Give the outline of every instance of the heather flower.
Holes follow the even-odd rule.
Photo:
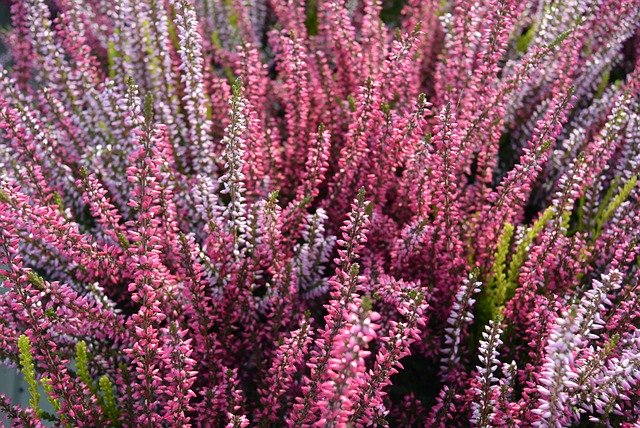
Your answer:
[[[211,125],[207,115],[207,106],[204,94],[204,60],[202,56],[202,46],[195,10],[190,1],[184,0],[177,0],[172,2],[175,12],[175,25],[179,42],[178,52],[180,59],[181,80],[185,88],[185,94],[183,100],[189,125],[189,141],[193,148],[197,148],[197,152],[192,151],[191,155],[194,160],[194,165],[199,172],[211,174],[215,172],[216,168],[213,157],[213,150],[210,132]]]
[[[492,424],[495,414],[497,405],[495,397],[498,387],[495,383],[499,380],[495,377],[494,373],[499,364],[497,347],[503,343],[500,337],[502,333],[500,325],[501,320],[491,320],[482,335],[482,339],[479,343],[479,360],[481,365],[477,367],[478,372],[476,379],[478,385],[476,391],[478,401],[473,404],[473,413],[471,421],[478,426],[488,426]]]
[[[473,275],[470,278],[465,280],[456,293],[455,298],[449,315],[447,319],[447,326],[444,330],[445,334],[444,343],[441,350],[442,357],[441,368],[443,375],[450,374],[460,362],[460,346],[463,341],[467,327],[474,317],[472,309],[475,302],[474,296],[480,289],[482,283],[474,280]]]
[[[22,407],[0,391],[0,413],[15,426],[304,426],[569,426],[586,423],[628,427],[639,421],[640,337],[639,333],[640,176],[640,8],[637,0],[575,0],[556,2],[497,0],[428,1],[334,0],[12,0],[10,26],[0,31],[0,306],[0,363],[22,373],[29,399]]]

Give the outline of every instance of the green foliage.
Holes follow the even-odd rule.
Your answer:
[[[360,267],[358,263],[353,263],[353,264],[350,269],[349,274],[350,277],[354,278],[358,276],[360,272]]]
[[[389,2],[383,2],[383,7],[380,14],[380,19],[386,24],[396,26],[400,23],[402,16],[402,10],[405,5],[405,1],[398,0],[394,0]]]
[[[80,341],[76,343],[76,360],[77,372],[78,376],[93,393],[97,392],[94,386],[89,372],[88,363],[88,356],[86,343],[84,341]]]
[[[114,426],[118,426],[119,413],[117,407],[114,390],[113,386],[111,381],[107,375],[102,375],[99,380],[99,386],[101,401],[101,403],[104,413]]]
[[[231,28],[236,29],[238,28],[238,17],[233,7],[233,1],[231,0],[224,0],[224,3],[231,12],[228,17],[228,21]]]
[[[347,99],[349,106],[349,108],[351,112],[355,112],[357,107],[356,100],[354,96],[350,94],[351,95],[348,95]]]
[[[233,71],[230,66],[225,65],[223,68],[225,75],[232,86],[233,85],[234,85],[237,79],[233,72]]]
[[[143,113],[145,120],[146,124],[152,124],[154,120],[154,97],[152,93],[149,92],[144,95],[143,109]]]
[[[575,231],[583,231],[585,223],[584,222],[584,211],[585,201],[585,197],[583,194],[578,201],[577,210],[577,223],[575,229]]]
[[[505,295],[507,287],[506,266],[506,260],[514,230],[514,226],[510,223],[506,223],[503,228],[503,232],[499,240],[492,271],[492,278],[490,282],[492,286],[492,319],[495,317],[499,307],[503,305],[505,300]]]
[[[53,194],[53,201],[55,205],[57,205],[58,208],[61,213],[64,214],[64,201],[62,197],[59,192],[54,191]]]
[[[516,248],[511,259],[509,266],[507,278],[507,289],[505,295],[505,301],[510,299],[515,291],[518,283],[519,272],[526,259],[528,250],[530,246],[540,233],[548,221],[554,217],[555,213],[555,208],[549,206],[527,231],[523,239]]]
[[[221,40],[220,42],[219,34],[217,31],[213,31],[210,38],[211,40],[211,42],[215,49],[220,50],[222,47]]]
[[[26,384],[27,384],[30,397],[29,403],[36,415],[40,415],[41,411],[39,405],[40,395],[38,389],[38,384],[36,378],[35,366],[33,362],[33,357],[31,351],[31,343],[29,338],[25,335],[21,335],[18,340],[19,356],[20,365],[23,373]]]
[[[107,375],[101,376],[98,381],[98,386],[96,387],[89,372],[88,363],[89,357],[86,342],[80,341],[76,343],[76,363],[78,376],[93,394],[97,397],[104,414],[112,422],[112,426],[119,426],[118,420],[119,418],[113,385],[111,381]]]
[[[309,35],[313,36],[318,34],[318,11],[317,0],[308,0],[306,3],[306,13],[305,26]]]
[[[5,192],[1,190],[0,191],[0,202],[6,203],[7,204],[11,203],[11,200],[8,194]]]
[[[239,79],[234,79],[232,86],[232,94],[234,98],[236,101],[242,96],[243,90],[243,82]]]
[[[502,308],[505,302],[506,292],[508,287],[507,278],[505,273],[506,267],[506,261],[515,227],[509,223],[505,223],[502,233],[497,244],[492,270],[485,282],[486,285],[478,298],[476,305],[476,313],[475,334],[478,338],[485,326],[491,319],[496,319],[501,313]]]
[[[170,20],[167,20],[168,31],[169,37],[173,46],[176,50],[178,49],[180,44],[179,39],[174,21],[172,19],[168,19]]]
[[[107,47],[107,59],[108,75],[111,79],[115,78],[117,73],[115,63],[115,59],[118,55],[115,45],[114,41],[109,41]]]
[[[27,276],[29,281],[34,287],[40,291],[43,291],[45,288],[45,283],[42,277],[35,272],[33,271],[28,271]]]
[[[593,236],[594,240],[598,238],[602,232],[602,229],[605,223],[613,216],[615,212],[627,199],[636,185],[638,177],[635,175],[628,180],[616,195],[612,197],[614,186],[611,186],[600,207],[596,216],[595,223],[595,228]]]
[[[153,41],[151,32],[150,23],[148,20],[144,20],[141,25],[142,41],[144,45],[144,49],[147,55],[148,62],[147,65],[152,76],[160,73],[161,71],[160,58],[155,54],[156,48]]]
[[[117,237],[121,245],[124,249],[129,249],[131,244],[130,243],[126,236],[123,233],[119,232],[117,233]]]
[[[600,99],[604,93],[610,81],[611,74],[611,70],[607,67],[602,74],[600,82],[598,86],[594,95],[595,99]]]
[[[363,295],[361,301],[361,306],[365,313],[370,313],[373,309],[373,301],[370,295]]]
[[[572,28],[565,31],[559,35],[548,45],[548,49],[553,49],[559,45],[573,32],[575,28]]]
[[[60,403],[58,399],[54,398],[53,388],[51,384],[51,380],[46,377],[42,377],[41,380],[42,385],[45,392],[49,401],[56,412],[59,412],[60,408]]]
[[[527,31],[518,38],[515,45],[517,50],[522,53],[526,52],[534,37],[536,33],[537,29],[537,24],[534,22],[527,30]]]
[[[374,207],[373,205],[374,204],[370,202],[366,204],[365,208],[365,212],[368,216],[372,216]]]

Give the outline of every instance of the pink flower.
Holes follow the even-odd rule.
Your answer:
[[[640,421],[640,308],[638,268],[640,253],[640,10],[637,0],[566,1],[460,0],[354,1],[312,0],[15,0],[11,7],[11,26],[2,31],[0,74],[0,363],[21,371],[33,396],[25,407],[0,394],[0,413],[17,426],[336,426],[567,426],[583,423],[630,426]],[[50,401],[53,411],[39,409],[39,394]]]

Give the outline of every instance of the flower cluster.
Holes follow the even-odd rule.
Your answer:
[[[64,426],[111,427],[380,426],[636,426],[640,420],[640,104],[640,2],[636,0],[406,0],[12,0],[11,26],[0,34],[5,49],[0,68],[0,361],[22,372],[31,399],[23,408],[0,393],[0,412],[17,427]]]

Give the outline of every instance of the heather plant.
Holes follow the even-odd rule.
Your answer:
[[[23,408],[0,394],[0,411],[16,426],[158,427],[381,426],[637,426],[640,422],[640,188],[640,2],[636,0],[414,0],[387,2],[380,0],[15,0],[11,7],[11,27],[1,32],[6,51],[0,70],[0,264],[0,359],[22,373],[31,399]],[[52,412],[39,407],[48,399]]]

